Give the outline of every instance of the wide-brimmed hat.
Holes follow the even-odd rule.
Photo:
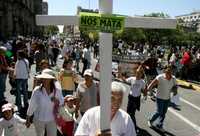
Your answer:
[[[2,107],[2,112],[6,111],[11,110],[13,109],[13,105],[10,103],[6,103],[8,104],[4,104]]]
[[[36,78],[45,79],[56,79],[55,74],[51,69],[44,69],[41,74],[36,76]]]
[[[88,75],[89,76],[93,76],[93,72],[92,69],[86,69],[84,73],[84,76]]]

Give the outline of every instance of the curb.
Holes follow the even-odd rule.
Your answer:
[[[189,82],[178,79],[177,80],[178,85],[181,85],[186,87],[191,88],[199,92],[200,92],[200,85],[198,85],[194,83]]]

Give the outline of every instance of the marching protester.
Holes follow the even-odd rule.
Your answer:
[[[0,46],[0,101],[3,101],[5,98],[4,93],[6,90],[6,84],[7,74],[9,70],[9,65],[8,67],[7,61],[5,57],[5,54],[7,49],[5,48],[6,47]]]
[[[148,124],[151,128],[152,126],[158,128],[160,131],[165,132],[163,125],[166,113],[167,113],[168,107],[170,103],[170,95],[173,90],[176,95],[177,91],[176,79],[172,74],[172,68],[170,65],[166,65],[164,69],[164,73],[157,76],[149,85],[147,89],[147,91],[151,91],[152,87],[156,85],[158,85],[157,90],[156,99],[156,103],[157,109],[155,113],[152,117],[148,122]],[[155,125],[154,126],[154,121],[158,119],[159,121],[159,123]]]
[[[10,70],[8,71],[9,79],[9,83],[11,87],[10,93],[12,94],[10,95],[16,95],[16,90],[17,86],[14,74],[15,64],[15,62],[12,62],[10,65]]]
[[[83,75],[85,70],[88,69],[90,69],[91,63],[91,53],[89,49],[91,47],[89,45],[85,45],[85,48],[83,49],[82,60],[83,64],[82,75]]]
[[[111,136],[136,136],[135,128],[130,116],[124,111],[120,109],[121,103],[122,103],[123,95],[125,90],[123,85],[117,82],[112,82],[111,91],[111,116],[110,114],[111,120],[111,129],[109,132],[101,133],[100,130],[100,106],[98,106],[91,108],[87,111],[86,111],[81,120],[75,133],[75,136],[98,136],[102,135]]]
[[[77,122],[78,118],[80,118],[79,105],[79,103],[77,103],[77,98],[72,95],[67,95],[66,97],[65,95],[64,101],[64,105],[59,108],[59,116],[61,117],[60,124],[59,126],[61,127],[61,131],[64,136],[73,136],[74,134],[75,126]]]
[[[79,83],[79,84],[76,91],[76,95],[77,97],[80,101],[80,111],[82,115],[90,108],[98,105],[99,101],[99,87],[97,82],[96,84],[93,80],[93,71],[90,69],[86,69],[84,73],[84,81]]]
[[[73,62],[71,59],[65,59],[63,63],[63,68],[60,70],[58,78],[61,84],[63,96],[65,97],[65,96],[70,94],[71,96],[75,91],[75,85],[77,78],[77,76],[75,72],[72,68]]]
[[[31,124],[31,116],[34,115],[33,118],[33,124],[34,124],[37,136],[43,136],[46,128],[47,136],[56,136],[57,132],[57,127],[56,123],[58,108],[61,104],[62,106],[64,101],[63,98],[60,88],[57,87],[55,83],[56,78],[49,72],[49,73],[44,70],[43,70],[41,74],[35,77],[42,80],[42,84],[40,86],[36,86],[31,97],[30,102],[27,113],[26,125],[28,128]]]
[[[76,70],[79,74],[79,61],[80,63],[82,53],[81,48],[78,44],[75,48],[75,62]]]
[[[2,106],[2,108],[1,112],[3,113],[3,117],[1,118],[0,119],[0,135],[2,136],[3,132],[4,134],[4,136],[20,136],[19,129],[17,125],[20,123],[20,124],[24,124],[25,125],[26,120],[25,120],[21,118],[16,114],[14,112],[14,108],[12,104],[11,103],[7,103]]]
[[[18,112],[19,111],[24,107],[27,107],[28,105],[28,86],[29,70],[30,72],[29,67],[29,61],[25,58],[25,54],[24,51],[19,50],[17,54],[17,57],[18,59],[15,65],[14,74],[16,81],[16,101],[15,101],[18,108]]]
[[[136,71],[136,75],[134,77],[130,77],[126,79],[127,82],[131,84],[131,90],[129,94],[128,99],[127,112],[131,117],[132,121],[133,120],[135,127],[135,128],[137,132],[137,128],[135,114],[136,110],[140,111],[140,103],[141,95],[142,91],[144,93],[145,86],[145,82],[142,78],[143,74],[143,69],[141,64]]]
[[[39,43],[38,45],[37,43],[35,54],[34,53],[34,57],[36,64],[36,72],[42,71],[41,70],[40,64],[42,60],[47,58],[47,56],[45,52],[45,48],[43,44]]]
[[[40,66],[40,71],[37,72],[36,75],[39,74],[41,74],[42,71],[46,69],[49,69],[50,71],[50,67],[48,61],[48,60],[43,59],[42,61],[41,59]],[[37,78],[34,76],[33,83],[33,89],[37,86],[41,84],[41,80]]]

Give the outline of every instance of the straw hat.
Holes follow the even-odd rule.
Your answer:
[[[43,79],[56,79],[55,76],[54,72],[50,69],[44,69],[41,74],[36,76],[36,78]]]

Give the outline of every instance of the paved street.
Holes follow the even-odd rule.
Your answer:
[[[200,119],[199,121],[200,115],[199,117],[200,109],[200,93],[197,91],[181,88],[179,86],[179,93],[181,97],[181,110],[176,110],[172,108],[169,108],[165,122],[164,127],[167,131],[167,133],[163,134],[160,133],[155,131],[156,130],[150,129],[147,125],[147,121],[155,109],[155,102],[149,99],[143,103],[142,103],[141,107],[141,111],[136,113],[136,117],[138,125],[141,129],[141,136],[197,136],[200,132]],[[21,136],[35,136],[35,133],[33,125],[28,129],[26,129],[26,127],[20,124],[20,128]],[[7,82],[7,89],[6,96],[8,97],[9,101],[14,102],[14,97],[9,94],[9,85]],[[32,71],[32,75],[30,80],[29,81],[29,90],[32,90],[32,78],[34,74],[34,68],[35,66],[33,64]],[[126,110],[127,97],[128,91],[125,95],[125,98],[123,102],[122,108]],[[62,63],[62,59],[58,61],[58,66],[60,67]],[[96,63],[96,60],[93,60],[92,65],[94,69],[94,67]],[[98,76],[98,73],[95,72],[95,76],[99,77]]]

